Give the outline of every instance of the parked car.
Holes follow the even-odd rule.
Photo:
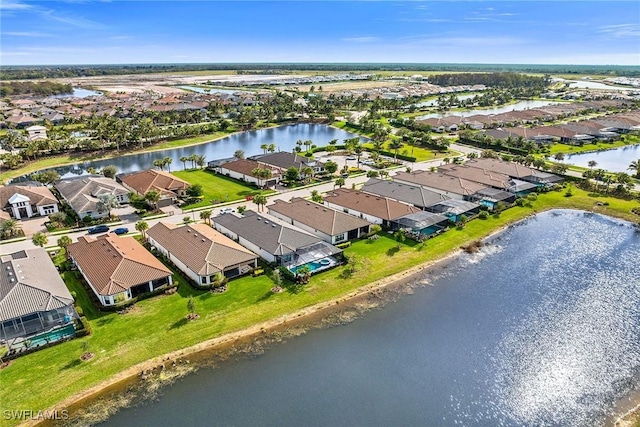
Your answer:
[[[346,160],[357,160],[357,157],[353,156],[350,156],[346,157]]]
[[[235,211],[235,209],[231,208],[224,208],[223,209],[222,208],[220,212],[221,214],[230,213],[234,213]]]
[[[117,228],[111,231],[111,233],[113,233],[117,235],[125,234],[129,232],[128,228],[124,227],[119,227],[121,228]]]
[[[98,225],[88,229],[88,234],[96,234],[105,232],[109,231],[109,227],[106,225]]]

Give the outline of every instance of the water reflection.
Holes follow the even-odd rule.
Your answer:
[[[632,145],[630,146],[625,146],[614,149],[567,156],[566,163],[584,167],[589,167],[589,161],[596,161],[597,165],[595,168],[602,169],[613,172],[619,172],[634,173],[627,168],[632,161],[640,159],[640,145]],[[606,149],[608,145],[603,143],[601,147]]]

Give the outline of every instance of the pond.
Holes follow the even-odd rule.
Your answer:
[[[475,115],[492,115],[515,111],[540,108],[545,106],[558,104],[553,101],[529,100],[524,100],[513,104],[489,108],[481,108],[464,111],[453,111],[446,113],[434,113],[416,117],[416,120],[431,118],[438,118],[448,116],[469,117]]]
[[[317,146],[327,145],[330,140],[337,139],[340,144],[345,139],[357,137],[358,135],[330,126],[319,124],[300,123],[264,129],[236,133],[222,139],[201,144],[177,148],[144,153],[133,154],[109,159],[93,161],[53,168],[64,178],[86,174],[89,166],[99,170],[106,165],[115,165],[119,173],[133,172],[153,168],[153,160],[168,157],[172,158],[171,169],[182,169],[183,165],[179,158],[184,156],[188,157],[194,154],[199,155],[204,155],[207,161],[227,158],[231,158],[237,150],[243,150],[247,157],[263,153],[261,144],[276,144],[276,151],[292,151],[296,146],[296,140],[311,140]],[[12,182],[28,179],[27,175],[12,180]]]
[[[73,88],[73,92],[69,94],[65,94],[57,95],[53,96],[56,98],[85,98],[91,96],[102,95],[102,92],[95,91],[81,88]]]
[[[629,223],[582,211],[556,210],[533,216],[491,239],[477,254],[466,254],[442,271],[431,273],[418,280],[412,295],[407,295],[345,326],[313,331],[267,350],[261,357],[223,363],[216,368],[203,368],[168,387],[160,398],[122,411],[103,423],[107,426],[247,425],[282,426],[454,426],[601,426],[618,400],[637,387],[640,364],[640,233]]]
[[[577,154],[570,155],[566,157],[566,163],[583,167],[589,167],[589,161],[595,161],[597,164],[594,169],[602,169],[613,172],[624,172],[632,174],[635,172],[628,169],[631,162],[635,160],[640,160],[640,145],[636,144],[608,150]],[[603,148],[606,148],[607,144],[602,144]]]
[[[178,88],[183,89],[194,92],[200,93],[204,93],[215,94],[215,93],[230,94],[239,93],[237,92],[256,93],[252,91],[233,89],[227,89],[213,88],[215,87],[208,88],[193,86],[178,86]]]
[[[416,107],[420,107],[437,106],[438,104],[438,98],[414,104]],[[456,96],[457,99],[461,101],[463,100],[470,99],[474,98],[475,96],[480,94],[468,94],[464,95],[460,95]]]

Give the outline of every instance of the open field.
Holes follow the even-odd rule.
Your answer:
[[[631,135],[627,135],[624,141],[620,140],[614,141],[610,143],[606,142],[600,142],[581,145],[583,146],[577,146],[559,143],[553,144],[550,148],[551,156],[558,153],[569,154],[573,154],[585,152],[604,150],[612,149],[629,145],[640,143],[640,137]]]
[[[563,192],[553,192],[540,195],[531,207],[515,207],[504,212],[497,218],[471,220],[462,230],[453,229],[428,241],[425,245],[397,243],[384,233],[377,242],[358,241],[344,251],[349,255],[356,255],[360,259],[359,268],[348,280],[344,280],[344,266],[311,277],[311,283],[300,288],[288,286],[285,292],[274,294],[270,292],[273,282],[266,276],[246,277],[230,282],[228,291],[222,294],[193,290],[179,274],[175,276],[179,286],[177,294],[158,296],[138,303],[128,314],[100,313],[92,307],[84,290],[69,272],[64,275],[89,319],[93,332],[91,336],[64,343],[17,359],[7,368],[0,371],[0,381],[3,385],[0,396],[4,408],[42,410],[106,380],[127,368],[154,357],[232,332],[241,330],[320,303],[342,297],[359,288],[421,264],[439,259],[458,250],[460,246],[483,237],[507,225],[539,211],[556,207],[582,209],[620,217],[637,222],[639,217],[631,213],[631,208],[638,206],[638,202],[621,200],[608,197],[592,197],[582,190],[573,189],[574,197],[565,197]],[[195,298],[197,312],[202,318],[190,322],[185,319],[187,312],[186,304],[189,295]],[[95,358],[87,362],[79,362],[83,341],[88,341]],[[13,425],[13,421],[1,420],[1,425]],[[595,202],[608,202],[608,206],[598,206]]]
[[[185,207],[190,209],[208,206],[215,203],[221,203],[231,201],[243,200],[248,196],[254,195],[261,191],[255,187],[242,183],[236,180],[216,174],[210,171],[202,169],[189,169],[187,170],[171,172],[176,176],[188,182],[193,185],[200,184],[203,190],[203,201]]]

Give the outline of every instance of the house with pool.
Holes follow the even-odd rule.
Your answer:
[[[192,224],[178,225],[170,223],[160,222],[152,226],[146,233],[149,244],[159,252],[165,256],[188,277],[200,286],[207,286],[212,284],[219,272],[229,279],[241,276],[250,272],[257,267],[258,256],[246,248],[217,231],[206,224]]]
[[[284,267],[294,273],[305,265],[309,267],[312,273],[320,271],[336,266],[342,262],[342,250],[326,242],[320,238],[284,224],[276,218],[250,211],[246,211],[242,217],[231,213],[225,213],[212,218],[215,229],[258,255],[269,263]]]
[[[290,202],[275,200],[274,204],[267,206],[269,214],[318,237],[331,244],[336,244],[360,238],[366,236],[369,232],[371,224],[365,220],[302,198],[292,198]]]
[[[67,251],[73,267],[79,270],[101,305],[110,306],[123,303],[141,294],[151,292],[172,285],[172,272],[166,267],[135,239],[129,236],[118,236],[110,233],[94,238],[87,236],[80,236],[77,242],[69,245]]]
[[[402,183],[397,181],[374,178],[370,178],[363,186],[360,190],[363,192],[394,200],[412,205],[420,209],[424,210],[428,207],[445,200],[449,200],[448,196],[424,188],[419,185]]]
[[[38,247],[0,256],[0,342],[6,344],[11,354],[70,338],[75,336],[75,322],[78,316],[74,308],[74,300],[46,251]]]

